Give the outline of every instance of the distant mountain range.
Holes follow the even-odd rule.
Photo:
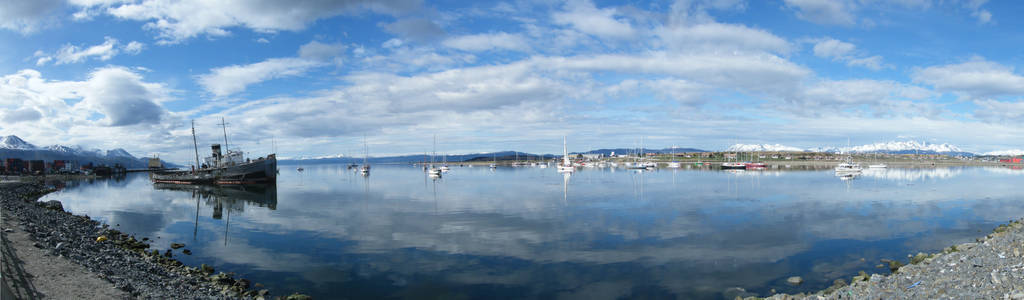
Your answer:
[[[956,156],[976,156],[977,154],[965,151],[954,145],[945,143],[939,144],[915,141],[889,141],[891,142],[878,143],[847,147],[819,147],[806,149],[775,144],[764,144],[760,145],[754,144],[736,144],[729,147],[726,151],[749,152],[755,152],[759,151],[768,152],[811,152],[834,153],[873,153],[896,154],[940,154]],[[998,154],[985,154],[981,155],[996,155]]]
[[[57,160],[76,161],[80,165],[91,163],[95,165],[110,165],[119,164],[128,168],[146,168],[148,164],[148,158],[137,158],[123,149],[119,148],[109,150],[93,149],[86,149],[80,146],[53,145],[42,147],[38,147],[14,135],[0,137],[0,159],[15,158],[25,160],[39,160],[50,161]],[[167,167],[178,167],[178,165],[164,162]]]
[[[536,154],[523,152],[507,151],[501,151],[492,153],[480,153],[453,155],[438,155],[434,157],[434,162],[439,163],[443,161],[452,162],[479,161],[485,161],[496,160],[501,161],[514,160],[518,153],[518,158],[523,161],[528,159],[533,160],[537,160],[542,157],[551,158],[556,156],[551,154]],[[363,157],[346,157],[342,155],[327,155],[329,156],[286,158],[282,158],[278,160],[278,164],[320,164],[343,163],[363,163]],[[370,157],[366,160],[371,163],[400,163],[423,162],[430,162],[432,158],[428,155],[411,155],[380,157]]]
[[[997,151],[980,154],[965,151],[954,145],[946,143],[939,144],[916,141],[892,141],[888,142],[846,147],[826,147],[804,148],[795,147],[778,144],[734,144],[724,151],[731,152],[809,152],[832,153],[869,153],[892,154],[937,154],[969,157],[982,155],[1001,156],[1024,155],[1024,150]],[[481,153],[454,155],[448,155],[446,160],[450,162],[483,161],[507,161],[515,159],[517,152],[520,161],[535,160],[539,157],[550,158],[560,157],[562,154],[541,154],[507,151],[492,153]],[[289,158],[278,159],[280,164],[362,163],[362,157],[346,157],[342,155],[328,155],[330,156]],[[426,155],[406,155],[404,156],[374,157],[367,158],[369,163],[402,163],[430,161],[430,157]],[[592,150],[584,152],[570,152],[571,155],[582,154],[602,154],[606,156],[638,153],[641,149],[631,148],[613,148]],[[650,149],[644,148],[641,152],[662,154],[677,153],[708,152],[708,150],[689,148],[676,148]],[[444,158],[437,156],[434,162],[439,162]]]
[[[993,151],[984,153],[981,155],[994,156],[1024,156],[1024,150],[1018,149],[1015,149],[1011,150]]]
[[[562,156],[559,154],[542,154],[512,151],[501,151],[490,153],[478,153],[442,156],[438,155],[433,160],[438,163],[444,160],[451,162],[486,161],[508,161],[515,160],[517,156],[520,161],[530,160],[534,161],[544,158],[549,159]],[[363,163],[363,157],[346,157],[340,154],[314,157],[283,158],[278,160],[278,164],[319,164],[342,163]],[[405,156],[370,157],[366,160],[371,163],[395,163],[428,162],[432,159],[428,155],[403,155]],[[583,154],[602,154],[606,156],[613,154],[619,155],[639,152],[640,149],[617,148],[613,149],[600,149],[583,152],[570,152],[570,155]],[[690,148],[682,148],[648,149],[644,148],[643,153],[657,153],[662,154],[692,152],[708,152],[705,150]]]

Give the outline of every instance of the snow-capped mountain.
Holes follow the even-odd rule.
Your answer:
[[[911,141],[891,141],[889,142],[841,148],[843,152],[864,153],[901,153],[914,151],[932,153],[966,153],[956,146],[945,143],[941,144],[937,144],[925,142]]]
[[[14,135],[11,135],[0,138],[0,149],[28,150],[33,150],[38,148]]]
[[[80,146],[51,145],[42,148],[44,149],[60,153],[76,155],[97,156],[104,156],[104,151],[100,149],[86,149]]]
[[[106,157],[114,158],[123,157],[132,158],[136,158],[133,156],[125,150],[121,148],[115,148],[117,149],[107,150],[106,153]]]
[[[90,163],[105,165],[119,164],[131,168],[147,168],[148,158],[137,158],[125,150],[120,148],[108,150],[94,149],[86,149],[80,146],[54,145],[37,147],[13,135],[0,138],[0,159],[7,158],[17,158],[27,160],[42,160],[46,161],[57,160],[74,161],[84,165]],[[164,163],[169,166],[173,165]]]
[[[983,155],[996,156],[1020,156],[1024,155],[1024,150],[1018,149],[1015,149],[1011,150],[1004,150],[994,151],[983,153]]]
[[[338,159],[348,157],[343,154],[338,154],[334,155],[312,156],[285,157],[280,157],[279,160],[307,160],[330,159]]]
[[[727,151],[742,152],[802,152],[806,150],[804,149],[793,147],[787,146],[779,144],[734,144],[727,149]]]
[[[810,152],[829,153],[838,153],[843,151],[843,150],[837,147],[814,147],[816,148],[811,148],[806,151]]]
[[[939,144],[916,141],[891,141],[889,142],[846,147],[822,146],[805,149],[777,144],[736,144],[729,147],[726,151],[749,152],[808,152],[831,153],[877,153],[900,154],[938,154],[971,156],[975,154],[964,151],[957,146],[946,143]]]

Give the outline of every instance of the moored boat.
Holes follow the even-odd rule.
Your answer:
[[[254,159],[245,158],[242,151],[227,149],[227,137],[225,128],[225,151],[222,153],[220,144],[211,144],[211,156],[205,158],[205,163],[201,164],[198,168],[194,167],[190,170],[186,170],[152,173],[151,180],[158,183],[189,184],[235,184],[272,183],[276,182],[277,166],[275,154],[270,154],[265,157]],[[196,160],[198,164],[198,149],[195,138],[195,131],[193,126],[194,146],[196,150]],[[222,126],[226,126],[222,119]]]
[[[567,148],[566,139],[563,135],[563,161],[558,167],[558,172],[565,173],[570,173],[576,171],[572,164],[568,155]]]
[[[747,168],[746,164],[738,162],[723,162],[721,165],[721,169],[745,169]]]
[[[862,170],[862,168],[859,164],[852,161],[852,157],[848,156],[845,161],[837,165],[834,169],[837,174],[847,174],[860,173]]]

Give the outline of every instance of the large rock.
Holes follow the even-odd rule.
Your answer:
[[[752,296],[756,296],[755,293],[748,292],[744,289],[740,287],[731,287],[724,290],[722,294],[724,299],[735,299],[739,298],[741,299]]]
[[[312,297],[307,295],[297,293],[293,293],[295,294],[290,295],[285,298],[287,300],[312,300]]]
[[[49,209],[63,211],[62,203],[60,201],[56,200],[51,200],[43,202],[43,206]]]
[[[786,279],[787,283],[793,285],[798,285],[802,283],[803,281],[803,279],[799,276],[793,276]]]

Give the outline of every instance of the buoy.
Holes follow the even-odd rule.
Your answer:
[[[96,238],[96,242],[102,242],[108,240],[108,238],[104,235],[102,235]]]

